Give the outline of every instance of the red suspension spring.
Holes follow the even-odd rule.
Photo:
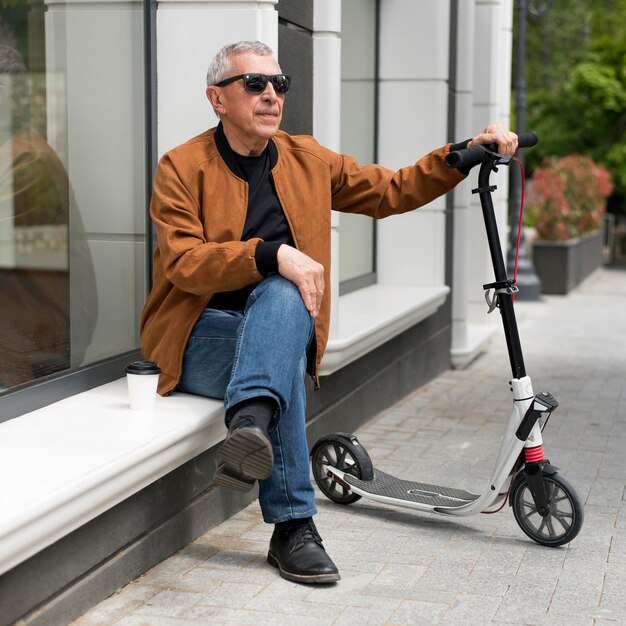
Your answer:
[[[541,445],[530,448],[524,448],[524,452],[525,458],[526,463],[537,463],[544,460],[544,450],[542,445]]]

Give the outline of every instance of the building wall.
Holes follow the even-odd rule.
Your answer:
[[[377,284],[340,297],[337,262],[331,274],[332,314],[328,359],[323,366],[322,391],[309,393],[307,414],[309,442],[332,430],[350,431],[450,366],[451,360],[461,364],[476,354],[485,335],[481,284],[491,279],[480,211],[469,194],[471,183],[464,183],[450,199],[442,198],[414,213],[390,218],[377,224]],[[380,42],[378,136],[379,162],[394,169],[411,163],[432,148],[473,135],[492,120],[508,125],[512,0],[383,0],[380,5]],[[284,128],[292,132],[312,132],[322,144],[339,151],[341,131],[341,4],[339,0],[257,0],[159,0],[157,7],[157,51],[158,155],[217,122],[204,94],[204,78],[209,60],[223,44],[242,39],[260,39],[276,50],[283,70],[297,76],[301,91],[287,103]],[[11,592],[12,616],[29,615],[24,624],[63,624],[249,502],[256,493],[243,496],[209,489],[218,448],[212,448],[1,577],[0,584]],[[339,260],[341,215],[332,216],[332,259]],[[506,183],[499,190],[495,206],[501,219],[506,213]]]

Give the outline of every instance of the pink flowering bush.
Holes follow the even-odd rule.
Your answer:
[[[576,154],[572,154],[561,158],[546,158],[543,166],[534,170],[531,183],[529,187],[528,208],[533,218],[538,240],[561,241],[579,237],[592,232],[599,228],[606,208],[606,198],[614,191],[610,172],[588,157]]]

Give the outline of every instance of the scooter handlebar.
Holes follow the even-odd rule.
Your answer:
[[[460,168],[473,166],[482,162],[485,156],[486,152],[490,151],[495,152],[498,146],[492,145],[477,145],[470,148],[450,152],[445,158],[445,162],[448,167]],[[538,142],[538,135],[534,132],[529,132],[518,135],[518,148],[525,148],[535,146]]]
[[[518,136],[518,148],[527,148],[535,146],[539,140],[538,136],[535,131],[531,131],[527,133],[523,133]]]

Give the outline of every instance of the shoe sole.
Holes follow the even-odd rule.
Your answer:
[[[279,570],[280,575],[284,578],[291,581],[301,583],[331,583],[339,581],[341,578],[340,573],[328,574],[304,575],[291,573],[283,569],[277,557],[269,550],[267,558],[268,563]]]
[[[224,465],[220,465],[217,469],[214,476],[213,483],[215,485],[224,487],[241,492],[248,492],[254,487],[255,481],[253,480],[246,480],[241,477],[231,473]]]
[[[273,469],[274,458],[271,441],[267,437],[259,428],[253,427],[237,429],[225,439],[221,452],[221,458],[227,471],[231,476],[235,475],[244,481],[252,481],[269,477]]]

